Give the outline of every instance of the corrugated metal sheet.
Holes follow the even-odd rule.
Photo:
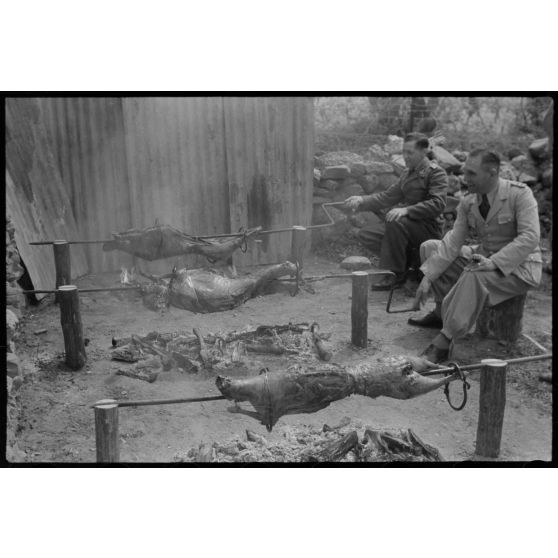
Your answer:
[[[221,98],[127,98],[122,100],[126,135],[128,173],[130,178],[132,199],[134,204],[132,226],[141,228],[151,225],[158,219],[160,223],[166,223],[193,235],[200,235],[229,232],[229,204],[226,178],[223,107]],[[151,271],[168,271],[175,264],[193,264],[197,259],[184,257],[148,264]]]
[[[70,195],[80,240],[92,240],[110,238],[111,231],[123,231],[131,226],[130,184],[127,174],[125,136],[121,98],[40,98],[41,115],[46,127],[50,144],[57,161],[63,181]],[[133,259],[122,252],[103,252],[102,245],[84,245],[90,270],[95,271],[118,270],[122,265],[129,267]]]
[[[224,98],[227,171],[229,186],[231,229],[236,230],[240,227],[261,225],[265,230],[310,224],[312,204],[313,143],[313,108],[311,99],[281,97],[257,98]],[[262,237],[247,254],[235,253],[235,262],[245,265],[284,260],[290,256],[291,236],[289,232]]]
[[[19,251],[32,279],[34,287],[38,289],[50,289],[55,287],[55,273],[52,246],[29,246],[28,242],[45,238],[54,239],[63,239],[76,236],[77,232],[69,197],[63,184],[55,161],[46,138],[46,133],[40,118],[40,111],[37,101],[32,99],[6,99],[6,213],[12,218],[15,228],[15,236]],[[71,246],[72,266],[72,277],[77,277],[87,272],[87,266],[82,246]]]
[[[109,238],[111,231],[121,231],[131,227],[141,228],[152,225],[157,219],[194,235],[235,232],[241,227],[260,225],[267,229],[309,223],[311,218],[313,131],[313,111],[311,98],[224,98],[220,97],[174,98],[151,98],[78,98],[40,99],[41,113],[64,182],[70,194],[80,237],[84,239]],[[263,237],[262,243],[253,244],[247,255],[235,257],[238,264],[270,262],[288,257],[290,250],[290,233]],[[131,263],[131,259],[121,252],[104,253],[100,245],[86,247],[90,271],[110,271]],[[168,271],[175,263],[191,265],[197,261],[190,257],[140,264],[143,270],[153,273]]]

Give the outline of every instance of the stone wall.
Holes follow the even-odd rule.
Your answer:
[[[362,155],[346,151],[318,153],[314,160],[313,207],[313,224],[322,224],[327,222],[327,217],[321,208],[322,203],[342,201],[353,195],[365,195],[383,191],[394,183],[405,169],[405,163],[402,155],[403,139],[396,136],[388,136],[387,142],[381,146],[377,144],[373,145]],[[553,179],[552,156],[548,138],[533,141],[526,154],[516,149],[510,151],[502,161],[501,177],[525,183],[531,187],[538,202],[542,237],[550,235],[552,222],[552,187]],[[448,173],[449,183],[448,211],[456,208],[459,198],[467,192],[462,175],[462,169],[468,153],[463,151],[455,151],[451,153],[443,147],[444,137],[431,138],[432,149],[430,156]],[[359,228],[365,225],[367,218],[366,212],[349,215],[343,211],[333,208],[328,211],[334,216],[336,223],[332,228],[313,231],[312,242],[314,244],[336,238],[353,227]]]
[[[23,368],[16,353],[16,347],[19,327],[25,305],[25,297],[16,281],[23,275],[23,269],[15,241],[13,224],[7,216],[6,231],[6,323],[7,349],[6,366],[8,399],[7,404],[7,435],[6,456],[9,462],[24,461],[25,455],[18,447],[16,440],[17,421],[19,412],[18,405],[18,391],[23,382]]]

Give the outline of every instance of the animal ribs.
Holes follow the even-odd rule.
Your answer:
[[[237,402],[248,401],[256,411],[238,411],[258,419],[270,432],[281,416],[302,413],[314,413],[326,407],[332,402],[357,394],[373,398],[384,396],[399,399],[409,399],[432,391],[451,381],[449,377],[434,380],[423,376],[408,367],[379,371],[379,365],[365,363],[352,367],[342,367],[338,365],[331,365],[326,369],[303,373],[263,373],[258,376],[240,379],[218,376],[216,380],[217,387],[226,398]]]
[[[196,254],[204,256],[213,261],[228,259],[234,251],[241,247],[245,240],[260,231],[261,227],[249,229],[242,236],[218,240],[207,240],[194,237],[167,225],[157,225],[142,230],[136,229],[130,229],[121,233],[113,233],[113,240],[103,244],[103,251],[120,250],[137,257],[150,261],[189,254]]]

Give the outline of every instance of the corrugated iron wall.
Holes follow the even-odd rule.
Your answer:
[[[125,136],[121,98],[42,98],[40,102],[42,116],[49,136],[50,145],[57,161],[63,181],[70,195],[80,238],[86,240],[110,238],[110,231],[121,231],[131,226],[130,197],[130,183],[127,174]],[[101,245],[85,245],[90,271],[118,270],[121,265],[131,266],[132,258],[123,253],[103,252]]]
[[[241,227],[261,225],[266,229],[310,223],[312,186],[313,118],[312,100],[308,98],[155,97],[151,98],[44,98],[40,100],[41,114],[60,173],[70,195],[80,237],[86,239],[110,238],[110,231],[121,231],[131,227],[141,228],[152,225],[156,219],[195,235],[235,232]],[[288,257],[290,250],[290,233],[264,237],[260,243],[252,244],[248,254],[234,258],[241,265],[276,261]],[[131,264],[131,258],[120,252],[103,252],[100,244],[86,247],[90,272],[112,271]],[[154,273],[167,271],[175,264],[193,264],[193,258],[176,258],[171,261],[141,262],[142,269]]]
[[[313,108],[311,99],[281,97],[257,98],[231,98],[224,99],[226,149],[230,204],[231,226],[234,231],[243,226],[251,227],[261,225],[265,230],[310,224],[312,202],[313,143]],[[261,242],[254,243],[246,254],[236,253],[235,258],[241,265],[279,261],[290,257],[291,233],[261,236]]]
[[[127,164],[131,187],[131,212],[132,226],[139,228],[151,225],[158,219],[160,223],[166,223],[193,235],[228,233],[230,228],[224,133],[222,98],[125,98],[122,102],[126,138]],[[191,264],[197,261],[192,256],[151,263],[147,266],[152,271],[168,272],[174,264]]]
[[[10,216],[14,224],[16,244],[36,289],[53,289],[55,285],[55,271],[52,246],[30,246],[29,242],[42,239],[62,239],[77,235],[77,229],[68,193],[58,170],[58,166],[49,147],[45,128],[42,123],[40,107],[36,99],[20,99],[8,98],[5,103],[6,113],[6,214]],[[72,263],[72,277],[79,277],[88,271],[83,247],[74,245],[71,249]]]

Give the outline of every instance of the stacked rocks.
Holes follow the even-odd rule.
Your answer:
[[[7,414],[7,439],[6,454],[9,461],[21,461],[25,455],[18,449],[15,438],[16,424],[18,414],[16,397],[17,391],[23,382],[23,370],[19,359],[16,353],[15,343],[17,336],[22,311],[25,305],[25,298],[16,282],[23,273],[20,257],[15,243],[14,228],[9,217],[7,217],[6,224],[6,326],[7,347],[6,366],[8,399]]]
[[[539,212],[541,224],[541,233],[548,235],[550,234],[552,222],[552,203],[553,169],[552,155],[549,140],[548,138],[535,140],[528,148],[528,152],[535,169],[535,174],[537,181],[533,188],[534,193],[539,205]]]
[[[329,222],[321,207],[323,203],[343,201],[352,195],[365,195],[382,191],[386,189],[397,181],[399,171],[390,161],[391,155],[378,145],[374,145],[363,155],[345,151],[322,153],[315,157],[313,200],[313,219],[312,224],[321,224]],[[334,227],[312,231],[312,244],[338,237],[343,234],[349,232],[354,225],[349,220],[348,212],[333,207],[328,209],[336,223]]]
[[[397,180],[396,170],[393,165],[389,163],[389,157],[380,148],[379,152],[371,152],[363,156],[349,152],[338,152],[326,153],[315,157],[314,182],[314,204],[318,205],[325,202],[336,201],[341,201],[352,195],[363,195],[384,190]]]
[[[534,194],[537,199],[541,226],[541,235],[545,237],[549,235],[551,229],[552,209],[552,190],[553,178],[552,157],[548,138],[534,140],[530,145],[527,153],[523,153],[517,148],[511,148],[506,154],[509,160],[502,163],[500,175],[504,178],[525,183],[532,188]]]
[[[21,317],[21,312],[25,305],[25,298],[17,282],[24,272],[21,263],[20,255],[15,242],[15,229],[9,217],[7,215],[6,222],[6,306],[12,310],[18,317]]]

